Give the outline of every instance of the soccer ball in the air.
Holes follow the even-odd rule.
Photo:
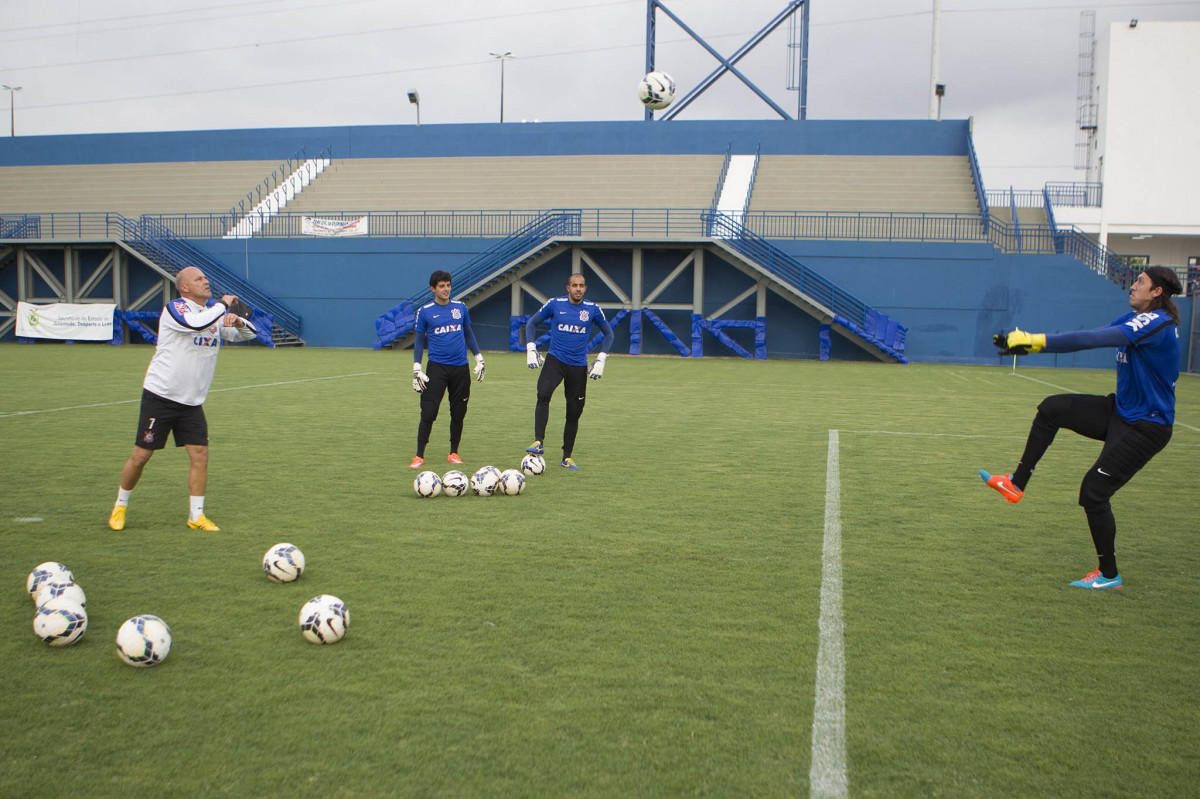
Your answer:
[[[667,108],[672,102],[675,96],[676,86],[674,79],[667,73],[660,71],[653,71],[645,75],[638,87],[638,97],[644,105],[653,110],[661,110]]]
[[[278,583],[290,582],[299,578],[305,569],[305,558],[301,550],[289,543],[279,543],[272,547],[264,556],[262,563],[264,572],[269,579]]]
[[[466,493],[469,489],[469,480],[465,473],[457,470],[450,470],[441,477],[442,489],[446,496],[451,497],[457,497]]]
[[[86,630],[88,619],[86,612],[82,605],[65,598],[53,598],[40,605],[33,620],[33,628],[36,635],[48,645],[58,647],[67,646],[76,642]]]
[[[497,493],[501,493],[510,496],[515,496],[519,494],[523,491],[525,484],[525,477],[519,470],[513,469],[507,469],[501,473],[496,489]]]
[[[418,497],[425,498],[429,498],[437,496],[441,492],[442,486],[442,482],[440,476],[435,472],[426,470],[419,473],[414,480],[413,485],[414,490]]]
[[[166,659],[172,648],[172,636],[168,625],[160,618],[154,615],[145,614],[133,617],[125,621],[118,630],[116,637],[116,650],[121,660],[129,666],[141,668],[154,666]]]
[[[315,644],[334,644],[343,637],[349,625],[350,615],[344,603],[334,595],[319,595],[306,602],[299,613],[299,627],[305,639]]]
[[[34,601],[39,607],[52,599],[65,599],[86,608],[86,595],[82,588],[72,581],[56,581],[41,583]]]
[[[533,476],[543,474],[546,468],[546,463],[543,457],[535,454],[529,453],[524,456],[521,463],[521,470],[527,475]]]
[[[471,478],[470,483],[472,491],[479,496],[489,496],[494,494],[501,473],[495,466],[487,465],[478,470]]]
[[[46,562],[38,565],[27,577],[27,590],[31,598],[36,604],[38,591],[43,583],[50,582],[73,582],[74,578],[72,573],[65,565],[55,562]]]

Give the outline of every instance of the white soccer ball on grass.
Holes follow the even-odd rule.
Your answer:
[[[35,567],[27,577],[27,592],[36,605],[38,592],[43,584],[49,582],[74,582],[74,576],[66,566],[57,562],[45,562]]]
[[[426,470],[418,473],[413,483],[414,490],[418,497],[425,498],[431,498],[437,496],[442,491],[442,481],[440,476],[435,472]]]
[[[466,474],[461,471],[456,470],[452,470],[445,473],[441,479],[443,493],[449,497],[457,497],[464,494],[469,490],[470,484],[469,479]]]
[[[533,476],[539,475],[545,472],[546,466],[545,460],[542,456],[531,453],[524,455],[521,464],[521,469],[526,475]]]
[[[510,496],[516,496],[522,492],[526,483],[525,476],[519,470],[513,469],[507,469],[501,473],[495,492]]]
[[[117,654],[123,662],[132,667],[143,668],[155,666],[163,662],[171,651],[172,637],[169,627],[159,616],[144,614],[127,619],[119,628],[116,637]]]
[[[39,606],[33,621],[34,632],[41,640],[51,646],[58,647],[68,646],[76,642],[86,630],[88,621],[87,613],[83,606],[67,598],[52,598]]]
[[[264,556],[262,563],[263,569],[267,577],[273,581],[279,583],[291,582],[299,578],[303,572],[306,564],[305,558],[300,548],[285,542],[274,545]]]
[[[318,595],[304,604],[299,615],[299,627],[305,639],[316,644],[332,644],[342,639],[349,625],[350,615],[344,603],[334,595]]]
[[[493,466],[487,465],[475,472],[470,481],[472,492],[479,496],[490,496],[494,493],[501,474],[500,470]]]

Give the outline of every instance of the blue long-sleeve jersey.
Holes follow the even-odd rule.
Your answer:
[[[575,304],[566,296],[549,299],[528,321],[526,327],[526,341],[536,341],[536,326],[543,321],[550,323],[550,335],[549,354],[565,364],[575,366],[586,366],[589,349],[590,329],[593,324],[605,335],[599,350],[606,354],[611,347],[614,337],[613,332],[601,308],[595,303],[585,300]]]
[[[1116,348],[1117,372],[1116,407],[1121,418],[1130,423],[1142,420],[1169,425],[1173,424],[1175,407],[1175,385],[1178,380],[1180,352],[1178,328],[1173,319],[1163,311],[1134,312],[1130,311],[1107,326],[1092,330],[1047,335],[1044,352],[1064,352],[1112,346]]]
[[[449,366],[459,366],[468,364],[467,351],[478,355],[480,351],[473,333],[468,310],[464,303],[452,300],[444,306],[432,301],[422,306],[417,312],[414,343],[414,362],[420,363],[424,349],[428,345],[430,361]]]

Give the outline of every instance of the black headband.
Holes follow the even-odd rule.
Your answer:
[[[1182,287],[1175,271],[1167,267],[1161,266],[1153,266],[1143,270],[1153,284],[1163,289],[1164,293],[1168,295],[1176,295],[1182,293]]]

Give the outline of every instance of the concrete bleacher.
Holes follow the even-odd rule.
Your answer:
[[[980,210],[968,159],[964,156],[884,156],[762,155],[750,204],[750,211],[945,213],[975,214]]]
[[[191,162],[80,164],[0,167],[0,213],[35,213],[116,212],[132,218],[144,213],[225,213],[279,165],[279,161],[199,161]]]
[[[710,206],[723,161],[723,155],[567,155],[563,156],[452,157],[335,159],[319,181],[287,207],[288,212],[318,215],[323,212],[382,210],[462,210],[582,208],[706,208]]]

